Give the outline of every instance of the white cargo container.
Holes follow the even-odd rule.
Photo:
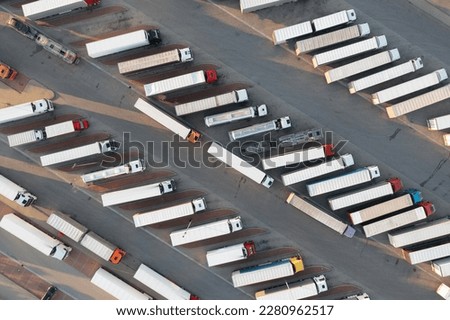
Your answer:
[[[432,270],[437,274],[442,277],[445,277],[450,276],[450,257],[445,258],[432,261]]]
[[[261,104],[263,105],[249,107],[222,113],[204,117],[205,124],[209,127],[225,124],[241,120],[264,116],[268,113],[266,104]]]
[[[241,12],[243,13],[247,13],[262,9],[280,5],[291,2],[295,2],[298,0],[240,0],[240,4]]]
[[[338,195],[327,200],[332,210],[337,210],[359,204],[373,200],[393,194],[398,191],[402,189],[402,181],[398,178],[392,178],[385,182],[380,183],[363,189],[359,189],[348,193]]]
[[[313,32],[312,26],[310,20],[305,22],[299,23],[294,25],[274,30],[272,33],[272,37],[274,45],[277,45],[285,43],[289,40],[292,39],[310,34]]]
[[[248,95],[246,89],[239,89],[241,90],[236,90],[226,93],[203,99],[189,102],[183,104],[175,105],[175,109],[177,116],[180,116],[202,111],[218,107],[235,103],[239,103],[244,102],[248,100]]]
[[[238,215],[237,217],[204,224],[197,226],[175,231],[170,233],[170,235],[172,246],[176,246],[212,238],[220,236],[229,234],[243,229],[241,219]]]
[[[84,183],[88,183],[100,180],[127,174],[141,172],[145,170],[144,160],[138,160],[132,161],[128,163],[123,165],[94,172],[89,173],[81,176]]]
[[[198,297],[188,292],[171,281],[147,266],[142,263],[137,270],[133,277],[137,280],[145,285],[152,290],[169,300],[198,300]]]
[[[351,94],[353,94],[357,92],[379,84],[386,82],[410,73],[417,71],[423,67],[423,63],[421,58],[416,58],[401,64],[367,76],[353,81],[348,84],[348,87]]]
[[[439,88],[426,93],[388,107],[386,109],[389,118],[395,118],[402,115],[415,111],[428,106],[442,101],[450,98],[450,84]]]
[[[356,231],[350,226],[335,218],[323,210],[318,208],[319,207],[314,206],[295,194],[296,193],[291,193],[287,198],[286,202],[294,207],[303,213],[307,214],[307,215],[328,227],[342,235],[343,235],[349,238],[353,237]]]
[[[42,166],[48,166],[61,163],[78,159],[90,156],[97,155],[107,152],[112,151],[117,149],[115,141],[111,140],[106,140],[102,141],[96,142],[90,144],[57,152],[45,155],[40,157],[41,162]]]
[[[144,226],[158,223],[194,214],[206,210],[206,202],[204,198],[196,198],[189,202],[161,209],[143,213],[138,213],[133,215],[133,220],[136,227],[140,227]]]
[[[35,20],[44,18],[60,14],[68,13],[68,12],[100,4],[101,0],[85,0],[87,1],[79,0],[41,0],[28,3],[22,5],[23,15],[31,20]]]
[[[209,267],[220,265],[227,263],[246,259],[256,253],[255,245],[253,241],[246,241],[246,242],[218,249],[207,251],[206,255],[207,263]]]
[[[397,214],[388,218],[383,219],[363,226],[364,232],[367,237],[371,237],[376,235],[382,233],[393,230],[424,219],[435,211],[434,207],[431,203],[427,202],[421,202],[419,207]]]
[[[392,49],[394,50],[385,51],[371,56],[363,59],[358,60],[353,62],[330,70],[324,73],[327,84],[337,81],[341,80],[372,69],[376,68],[400,59],[400,55],[398,49]]]
[[[291,123],[290,117],[286,116],[281,118],[275,119],[267,122],[255,124],[254,125],[230,131],[228,133],[230,140],[233,141],[244,138],[250,136],[265,133],[271,131],[278,131],[283,129],[290,128],[292,124]]]
[[[60,241],[53,238],[12,213],[4,215],[0,222],[0,228],[10,233],[45,255],[51,257],[61,260],[65,259],[69,254],[71,248],[65,245]]]
[[[450,287],[445,284],[441,284],[436,291],[436,293],[446,300],[450,300]]]
[[[445,134],[444,136],[443,134],[444,145],[446,146],[450,146],[450,134]]]
[[[92,283],[109,294],[115,298],[119,300],[149,300],[153,298],[144,293],[140,292],[123,281],[112,274],[101,268],[99,268],[91,279],[91,283]]]
[[[35,101],[3,108],[0,108],[0,124],[23,119],[30,117],[39,115],[54,110],[53,104],[51,100],[44,99],[40,99]]]
[[[139,98],[134,105],[135,109],[136,108],[160,124],[174,133],[178,135],[182,138],[192,143],[196,142],[200,139],[201,135],[200,133],[184,125],[180,122],[151,104]]]
[[[0,175],[0,195],[1,195],[11,201],[15,202],[21,206],[25,207],[29,206],[34,203],[37,199],[37,197],[30,193],[22,187],[16,184],[2,175]]]
[[[410,246],[410,245],[445,236],[450,234],[450,221],[449,217],[445,217],[447,218],[440,219],[420,225],[416,226],[403,230],[391,233],[388,234],[389,241],[393,247],[397,248],[402,247]]]
[[[84,247],[92,252],[104,260],[110,262],[114,264],[118,264],[122,260],[126,253],[126,252],[102,238],[98,235],[91,231],[84,235],[84,236],[81,240],[80,244]]]
[[[217,79],[217,75],[215,70],[201,70],[199,71],[193,72],[174,77],[169,78],[158,81],[144,85],[145,95],[150,96],[169,92],[184,88],[188,88],[194,86],[207,83],[214,83]]]
[[[315,69],[319,66],[331,63],[355,56],[362,53],[382,48],[387,46],[387,42],[386,38],[383,34],[382,36],[377,36],[364,40],[348,45],[331,50],[321,53],[317,54],[312,57],[312,62]]]
[[[331,160],[312,167],[307,167],[303,169],[296,170],[291,172],[282,174],[281,178],[284,185],[287,186],[300,182],[308,180],[340,170],[342,170],[355,164],[352,154],[343,154],[340,158]]]
[[[354,39],[366,36],[370,34],[370,29],[369,24],[365,23],[363,24],[355,25],[338,30],[330,32],[320,35],[297,41],[295,45],[295,49],[296,55],[298,55],[306,53],[333,45],[334,45]]]
[[[231,276],[234,287],[240,287],[276,279],[288,277],[304,270],[304,266],[302,258],[299,256],[294,256],[296,257],[287,258],[275,261],[234,271]]]
[[[345,10],[338,12],[325,16],[318,18],[312,20],[313,27],[315,32],[320,31],[327,29],[344,24],[346,24],[356,20],[356,15],[355,10],[351,9],[349,10]]]
[[[427,120],[427,125],[429,130],[443,130],[449,128],[450,128],[450,114],[442,116],[439,117],[433,118]]]
[[[53,212],[47,219],[47,223],[59,232],[78,243],[86,233],[87,233],[88,229],[82,225],[65,214]]]
[[[159,44],[161,41],[159,30],[156,29],[152,30],[139,30],[123,34],[100,40],[92,42],[86,44],[87,54],[92,58],[97,58],[117,53],[124,51],[133,49],[151,44]]]
[[[12,147],[30,143],[38,141],[45,140],[45,138],[43,130],[31,130],[27,131],[11,135],[8,136],[8,142],[10,147]]]
[[[213,142],[209,148],[207,152],[219,160],[257,183],[261,184],[267,188],[271,187],[274,181],[274,179],[266,174],[261,170],[253,166],[236,155],[217,144],[218,143]]]
[[[395,86],[390,87],[372,94],[372,104],[379,104],[393,100],[398,98],[415,92],[438,84],[444,80],[448,78],[447,74],[445,69],[440,69],[428,74],[411,80],[400,84]]]
[[[409,263],[414,265],[420,263],[439,259],[450,256],[450,243],[442,244],[414,251],[410,251],[403,249],[402,251],[404,257]]]
[[[274,169],[280,167],[285,167],[291,165],[314,160],[319,159],[325,158],[334,155],[333,146],[332,144],[327,144],[325,145],[312,147],[304,150],[300,150],[289,152],[284,154],[262,159],[262,164],[264,170]]]
[[[349,213],[349,217],[354,225],[360,224],[388,214],[394,212],[407,208],[422,201],[422,197],[421,192],[413,189],[409,189],[407,193],[401,196],[366,208],[356,211]]]
[[[328,289],[325,276],[321,274],[320,276],[305,280],[292,283],[286,283],[285,285],[274,287],[256,292],[254,297],[258,300],[296,300],[303,299],[318,295],[319,293],[327,291]]]
[[[380,172],[378,166],[370,166],[358,169],[340,176],[324,180],[308,184],[307,186],[308,193],[311,197],[354,186],[370,181],[376,178],[380,177]]]
[[[189,61],[193,61],[193,56],[190,48],[185,48],[181,49],[176,49],[142,57],[118,63],[119,74],[124,74],[141,71],[146,69],[153,68],[169,64],[189,62]]]
[[[101,195],[102,201],[104,207],[109,206],[140,200],[154,197],[162,195],[166,193],[173,192],[175,189],[175,180],[168,180],[157,183],[136,187],[105,193]]]

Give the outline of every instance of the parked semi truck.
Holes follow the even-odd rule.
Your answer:
[[[125,164],[120,166],[115,167],[97,171],[82,175],[81,177],[84,183],[89,183],[118,176],[121,175],[125,175],[133,173],[141,172],[145,170],[144,160],[138,159]]]
[[[402,115],[415,111],[428,106],[442,101],[450,98],[450,84],[444,86],[426,93],[390,106],[386,108],[387,113],[389,118],[395,118]]]
[[[87,129],[89,125],[88,121],[84,119],[80,120],[67,121],[47,126],[41,129],[27,131],[7,136],[10,147],[17,146],[34,142],[38,141],[42,141],[51,138],[70,133]]]
[[[280,5],[291,2],[295,2],[298,0],[240,0],[240,4],[241,12],[243,13],[247,13],[262,9]]]
[[[341,43],[354,39],[370,35],[370,29],[369,24],[365,23],[363,24],[355,25],[320,35],[297,41],[295,45],[295,51],[296,55],[307,53]]]
[[[300,23],[279,29],[274,30],[272,33],[272,38],[274,45],[277,45],[285,43],[289,40],[303,36],[313,33],[312,25],[310,21]]]
[[[241,120],[264,116],[268,114],[267,105],[263,104],[259,106],[253,106],[231,111],[207,116],[204,118],[205,124],[209,127],[225,124]]]
[[[145,285],[149,288],[165,298],[169,300],[196,300],[200,299],[197,296],[190,293],[176,284],[155,271],[144,264],[140,264],[139,268],[138,268],[133,277],[137,280]]]
[[[14,80],[18,74],[18,72],[17,71],[6,64],[0,61],[0,79],[5,79]]]
[[[207,83],[209,84],[213,83],[217,81],[217,75],[216,70],[213,69],[209,70],[202,70],[185,74],[178,76],[169,78],[144,85],[145,95],[150,96],[169,92],[184,88],[188,88],[194,86]]]
[[[329,157],[334,155],[333,146],[332,144],[324,144],[326,145],[312,147],[307,149],[290,152],[284,154],[262,159],[262,163],[264,170],[274,169],[280,167],[284,167],[304,162],[311,161],[324,158]]]
[[[257,183],[261,184],[267,188],[271,187],[274,181],[274,179],[266,174],[261,170],[253,166],[236,155],[217,144],[218,143],[213,142],[209,148],[208,153],[227,165],[231,167],[245,176]]]
[[[442,277],[445,277],[450,276],[450,257],[446,257],[448,258],[437,259],[439,260],[434,260],[432,263],[432,270],[437,274]]]
[[[272,131],[277,131],[288,128],[292,127],[291,121],[289,116],[276,119],[267,122],[255,124],[254,125],[238,129],[231,131],[230,130],[228,134],[231,141],[233,141],[254,135],[261,134]]]
[[[337,210],[348,207],[363,203],[383,197],[391,195],[401,190],[403,186],[401,180],[398,178],[392,178],[386,181],[363,189],[359,189],[354,191],[336,196],[328,199],[328,202],[332,210]]]
[[[345,154],[338,158],[324,162],[318,165],[301,169],[286,173],[282,174],[281,178],[284,185],[287,186],[300,182],[308,180],[324,175],[340,170],[342,170],[355,164],[352,154]]]
[[[323,133],[322,129],[318,129],[314,128],[282,136],[278,138],[278,146],[283,147],[290,147],[298,145],[307,142],[321,140],[323,137]]]
[[[206,203],[205,198],[201,197],[188,202],[173,206],[147,212],[143,213],[138,213],[133,215],[133,220],[136,227],[140,227],[144,226],[158,223],[179,218],[197,213],[206,210]]]
[[[328,84],[337,81],[350,77],[355,75],[393,62],[401,58],[398,49],[394,49],[392,50],[386,51],[352,62],[351,63],[334,68],[325,72],[325,78]]]
[[[119,300],[149,300],[153,298],[146,294],[139,291],[123,281],[114,275],[100,267],[95,273],[91,279],[91,283],[92,283],[109,294],[115,298]]]
[[[423,200],[421,192],[413,189],[408,189],[404,195],[395,198],[366,208],[355,211],[349,213],[349,217],[354,225],[360,224],[383,216],[412,206],[419,203]]]
[[[80,242],[83,237],[87,232],[88,230],[87,228],[71,218],[69,216],[59,212],[53,212],[47,219],[47,223],[55,229],[60,233],[66,236],[76,242]]]
[[[156,45],[162,42],[158,28],[150,30],[139,30],[119,35],[96,41],[92,42],[86,44],[87,54],[92,58],[97,58],[133,49],[149,45]]]
[[[446,300],[450,300],[450,287],[443,283],[437,288],[436,293]]]
[[[274,287],[256,292],[254,297],[258,300],[296,300],[303,299],[315,296],[319,294],[328,290],[326,279],[324,275],[320,275],[311,279],[308,279],[301,281],[291,283],[287,283],[281,286]]]
[[[30,193],[22,187],[16,184],[2,175],[0,175],[0,194],[4,197],[11,201],[15,202],[21,206],[25,207],[29,206],[34,203],[37,199],[37,197]]]
[[[421,58],[415,58],[401,64],[367,76],[353,81],[349,82],[348,86],[350,94],[353,94],[357,92],[379,84],[386,82],[410,73],[417,71],[423,67],[423,63]]]
[[[356,20],[356,15],[355,10],[351,9],[349,10],[345,10],[341,11],[328,15],[317,18],[312,20],[312,24],[315,32],[322,31],[330,28],[349,23]]]
[[[331,50],[321,53],[317,54],[312,57],[312,62],[315,69],[319,66],[328,64],[358,55],[363,53],[382,48],[387,46],[387,42],[386,38],[383,34],[382,36],[377,36],[364,40],[348,45]]]
[[[208,239],[220,236],[229,234],[243,229],[241,218],[238,216],[233,218],[221,220],[214,222],[208,223],[193,227],[189,227],[185,229],[175,231],[170,233],[171,242],[173,246],[183,245],[189,243]]]
[[[407,81],[395,86],[390,87],[372,94],[372,104],[379,104],[393,100],[398,98],[415,92],[438,84],[448,78],[447,74],[445,69],[440,69],[438,70],[423,76]]]
[[[12,213],[4,215],[0,222],[0,227],[47,256],[62,260],[66,258],[71,250],[71,248],[67,246],[60,241],[51,237],[34,226]]]
[[[0,124],[23,119],[30,117],[36,116],[54,110],[54,107],[52,101],[47,99],[41,99],[35,101],[4,108],[0,108]]]
[[[450,114],[442,116],[428,119],[427,120],[427,125],[429,130],[434,130],[432,131],[439,130],[444,130],[448,128],[450,128]]]
[[[242,243],[221,248],[213,250],[207,251],[206,255],[207,263],[209,267],[220,265],[246,259],[256,253],[256,249],[255,245],[253,241],[247,241]]]
[[[77,54],[56,41],[40,33],[39,32],[35,39],[35,41],[38,45],[42,46],[45,50],[61,59],[65,62],[69,64],[79,64],[79,58]]]
[[[135,59],[125,61],[118,63],[119,74],[125,74],[129,73],[142,71],[148,69],[166,65],[169,64],[181,63],[193,61],[193,56],[192,52],[190,48],[184,48],[180,49],[175,49],[163,52],[156,54],[150,55]]]
[[[370,166],[361,168],[337,177],[331,178],[308,184],[306,185],[307,189],[310,196],[315,196],[350,187],[358,185],[375,179],[376,178],[380,177],[380,171],[378,166]]]
[[[160,196],[166,193],[172,192],[176,189],[174,180],[168,180],[157,183],[142,186],[125,189],[117,191],[108,192],[101,195],[102,201],[104,207],[109,206],[150,198]]]
[[[201,135],[200,133],[186,126],[180,122],[151,104],[139,98],[134,105],[135,109],[136,108],[166,128],[170,130],[174,133],[178,135],[182,138],[192,143],[196,143],[200,139]]]
[[[236,90],[222,94],[199,100],[189,102],[182,104],[175,105],[175,109],[177,116],[180,116],[202,111],[222,106],[231,104],[244,102],[248,100],[248,95],[246,89]]]
[[[102,238],[98,235],[91,231],[84,235],[80,242],[81,245],[89,250],[104,260],[110,262],[114,264],[118,264],[122,260],[126,253],[125,251],[121,249]]]
[[[254,284],[281,278],[286,278],[304,270],[304,266],[302,258],[299,256],[294,256],[294,257],[282,259],[275,261],[234,271],[231,276],[234,287],[240,287]]]
[[[388,234],[389,241],[393,247],[397,248],[402,247],[406,247],[414,244],[423,242],[429,240],[450,235],[450,217],[440,219],[415,226],[409,228],[394,232]]]
[[[355,229],[339,220],[335,218],[323,210],[311,204],[303,199],[299,196],[292,192],[287,198],[286,202],[294,207],[303,213],[307,214],[307,215],[328,227],[342,235],[343,235],[349,238],[352,238],[356,232]]]
[[[450,256],[450,242],[447,243],[436,245],[422,249],[417,250],[413,251],[402,249],[403,256],[410,264],[414,265],[420,263],[439,259]]]
[[[70,12],[76,10],[95,6],[100,4],[101,0],[41,0],[28,3],[22,5],[23,15],[31,20],[35,20],[49,17]]]
[[[96,142],[90,144],[61,151],[45,155],[40,157],[41,162],[42,166],[48,166],[82,158],[116,150],[117,150],[117,143],[112,140],[105,140]]]
[[[419,221],[428,218],[426,217],[436,212],[433,204],[429,202],[424,201],[419,203],[417,207],[384,219],[364,225],[363,227],[366,237],[369,237],[405,226],[411,223]]]

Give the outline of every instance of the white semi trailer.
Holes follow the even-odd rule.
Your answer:
[[[312,62],[315,69],[319,66],[329,64],[338,61],[361,54],[367,52],[382,48],[387,46],[387,42],[386,38],[383,34],[382,36],[377,36],[348,45],[331,50],[321,53],[317,54],[312,57]]]
[[[447,243],[436,245],[422,249],[411,251],[403,249],[402,252],[404,257],[410,264],[414,265],[420,263],[439,259],[444,258],[450,256],[450,242]]]
[[[231,141],[233,141],[254,135],[261,134],[272,131],[278,131],[283,129],[290,128],[292,125],[290,117],[286,116],[281,118],[275,119],[267,122],[255,124],[254,125],[238,129],[231,131],[228,134]]]
[[[271,187],[274,181],[274,179],[266,174],[261,170],[253,166],[236,155],[217,144],[218,143],[213,142],[209,148],[207,152],[219,160],[257,183],[261,184],[267,188]]]
[[[24,220],[12,213],[4,215],[0,222],[0,228],[10,233],[45,255],[51,257],[61,260],[65,259],[69,254],[72,249],[64,244],[60,241],[48,235]]]
[[[145,165],[142,159],[131,161],[129,163],[119,166],[102,170],[97,171],[82,175],[81,177],[84,183],[89,183],[118,176],[121,175],[125,175],[133,173],[141,172],[145,170]]]
[[[442,277],[445,277],[450,276],[450,257],[440,259],[432,261],[432,270],[437,274]]]
[[[189,227],[185,229],[175,231],[170,233],[171,242],[173,246],[183,245],[189,243],[208,239],[220,236],[229,234],[243,229],[242,223],[239,216],[234,218],[221,220],[219,221],[208,223],[193,227]]]
[[[53,212],[47,219],[47,223],[59,232],[64,235],[76,242],[80,242],[83,237],[87,232],[88,230],[87,228],[63,213],[57,212]]]
[[[160,196],[166,193],[173,192],[175,189],[175,180],[167,180],[161,182],[142,186],[125,189],[117,191],[108,192],[101,195],[102,203],[104,207],[109,206],[150,198]]]
[[[15,202],[21,206],[26,207],[32,205],[37,199],[37,197],[27,191],[27,190],[8,179],[2,175],[0,175],[0,195],[1,195],[11,201]]]
[[[186,126],[179,121],[147,102],[140,98],[139,98],[134,105],[135,109],[136,108],[160,124],[174,133],[178,135],[182,138],[192,143],[196,143],[200,139],[201,135],[200,133]]]
[[[248,95],[246,89],[240,89],[210,97],[203,99],[189,102],[182,104],[175,105],[175,109],[177,116],[181,116],[189,114],[207,110],[218,107],[231,104],[244,102],[248,100]]]
[[[308,180],[331,173],[339,170],[343,170],[355,164],[352,154],[344,154],[339,158],[328,161],[315,166],[305,168],[282,174],[281,178],[284,185],[287,186],[300,182]]]
[[[324,275],[320,275],[320,276],[305,280],[292,283],[286,283],[285,285],[274,287],[256,292],[254,297],[258,300],[296,300],[303,299],[315,296],[319,294],[328,290],[326,279]]]
[[[289,40],[303,36],[313,33],[312,25],[310,21],[300,23],[279,29],[274,30],[272,33],[272,38],[274,45],[277,45],[285,43]]]
[[[29,19],[34,20],[45,18],[53,16],[70,12],[75,10],[82,9],[95,6],[100,4],[101,0],[41,0],[23,4],[22,7],[23,15]]]
[[[192,52],[190,48],[183,48],[181,49],[175,49],[167,51],[162,52],[157,54],[150,55],[135,59],[125,61],[118,63],[119,74],[125,74],[142,71],[147,69],[154,68],[170,64],[181,63],[193,61],[193,56]]]
[[[241,12],[243,13],[247,13],[262,9],[280,5],[291,2],[295,2],[298,0],[240,0],[240,4]]]
[[[220,265],[246,259],[256,253],[256,249],[255,245],[253,241],[246,241],[246,242],[217,249],[213,250],[207,251],[206,255],[207,263],[209,267]]]
[[[448,114],[443,116],[427,119],[427,125],[429,130],[434,130],[432,131],[439,130],[444,130],[448,128],[450,128],[450,114]]]
[[[367,76],[350,82],[348,85],[349,91],[352,94],[363,90],[376,85],[389,81],[410,73],[417,71],[423,67],[423,63],[421,58],[415,58],[401,64]]]
[[[112,244],[98,235],[91,231],[84,235],[80,242],[81,245],[95,254],[104,260],[110,262],[114,264],[118,264],[122,260],[126,253],[125,251]]]
[[[54,110],[54,107],[52,101],[47,99],[42,99],[31,102],[29,102],[0,109],[0,124],[23,119],[39,115]]]
[[[299,196],[292,192],[287,198],[286,202],[294,207],[303,213],[307,214],[307,215],[328,227],[342,235],[343,235],[349,238],[353,237],[356,231],[355,229],[339,220],[335,218],[323,210],[311,204],[303,199]]]
[[[156,210],[148,212],[133,214],[133,220],[136,227],[140,227],[144,226],[158,223],[179,218],[197,213],[206,210],[206,202],[204,198],[196,198],[191,201],[177,205]]]
[[[355,10],[351,9],[349,10],[345,10],[317,18],[312,20],[313,27],[315,32],[322,31],[330,28],[349,23],[356,20],[356,15]]]
[[[263,104],[259,106],[253,106],[231,111],[218,114],[211,115],[204,118],[205,124],[209,127],[225,124],[241,120],[264,116],[268,114],[267,105]]]

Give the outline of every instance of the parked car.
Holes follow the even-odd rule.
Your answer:
[[[54,295],[55,295],[58,290],[55,286],[49,286],[47,290],[43,297],[42,296],[41,300],[51,300]]]

